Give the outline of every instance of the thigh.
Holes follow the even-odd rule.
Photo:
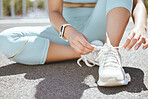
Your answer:
[[[105,42],[106,25],[106,4],[107,0],[98,0],[98,1],[91,15],[87,21],[84,27],[83,32],[88,38],[90,42],[91,41],[98,39],[96,40],[102,40],[100,41]]]

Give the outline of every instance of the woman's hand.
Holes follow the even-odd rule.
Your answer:
[[[134,45],[134,49],[137,50],[138,50],[142,43],[144,44],[143,49],[144,51],[147,47],[148,49],[148,40],[146,36],[146,30],[147,29],[143,28],[134,27],[129,34],[126,41],[123,46],[123,48],[125,48],[128,52]]]
[[[64,34],[65,36],[65,38],[67,38],[70,44],[72,49],[77,53],[80,55],[84,55],[89,53],[93,51],[94,49],[94,48],[89,42],[87,37],[80,32],[76,30],[72,31],[68,31],[71,32],[66,34],[68,35]]]

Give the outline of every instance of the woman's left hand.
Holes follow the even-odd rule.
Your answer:
[[[143,49],[144,51],[147,47],[148,49],[148,38],[146,36],[146,30],[147,29],[143,28],[134,27],[129,34],[126,41],[125,42],[123,46],[123,48],[127,50],[128,52],[134,45],[134,49],[137,50],[138,50],[142,43],[145,45],[143,45]]]

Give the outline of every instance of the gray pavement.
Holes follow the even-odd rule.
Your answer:
[[[82,61],[83,67],[79,67],[76,62],[76,60],[65,61],[61,62],[49,63],[44,65],[32,66],[24,65],[13,62],[9,60],[1,53],[0,54],[0,99],[56,99],[80,99],[78,98],[85,99],[148,99],[148,50],[143,51],[141,48],[137,51],[132,50],[128,52],[122,49],[120,50],[121,52],[123,63],[124,68],[126,73],[130,76],[131,82],[126,86],[106,88],[107,87],[98,87],[96,83],[96,82],[98,78],[98,67],[96,66],[92,68],[87,67]],[[17,23],[12,24],[6,23],[8,24],[0,24],[0,32],[8,28],[16,26],[29,26],[48,25],[47,21],[44,23],[21,23],[17,24]],[[133,27],[133,23],[130,21],[128,25],[122,40],[121,43],[122,45],[127,35]]]

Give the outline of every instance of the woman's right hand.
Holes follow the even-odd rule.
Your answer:
[[[64,34],[66,39],[68,39],[69,43],[70,43],[71,47],[76,53],[80,55],[84,55],[89,53],[93,51],[94,50],[94,46],[92,46],[89,42],[87,37],[80,32],[76,30],[72,31],[67,32],[67,35],[66,33]]]

